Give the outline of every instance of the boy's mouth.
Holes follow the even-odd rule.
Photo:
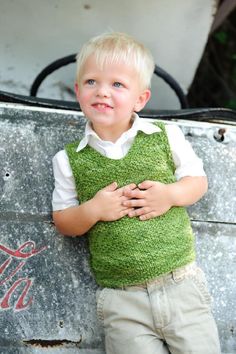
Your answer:
[[[98,110],[105,111],[103,110],[112,109],[114,108],[109,105],[105,103],[95,103],[91,105],[93,106],[92,107]]]

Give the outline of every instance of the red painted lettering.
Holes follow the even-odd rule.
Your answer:
[[[24,266],[25,262],[26,261],[22,261],[15,269],[15,270],[11,272],[9,276],[8,276],[4,279],[0,281],[0,286],[6,282],[10,279]],[[13,260],[11,258],[9,263]]]
[[[36,250],[35,242],[31,241],[27,241],[15,250],[0,244],[0,251],[9,256],[0,266],[0,276],[4,274],[15,259],[16,260],[24,259],[12,270],[10,270],[4,279],[0,280],[0,286],[6,283],[16,275],[23,267],[26,263],[27,259],[32,257],[38,254],[47,249],[47,245]],[[29,307],[33,301],[33,297],[30,297],[27,302],[25,300],[31,287],[33,282],[32,279],[26,278],[20,278],[12,284],[9,290],[7,290],[0,301],[0,310],[2,309],[6,310],[14,307],[15,310],[20,311],[25,309]],[[13,294],[18,290],[20,293],[15,303],[15,307],[10,305],[10,302]],[[17,289],[21,286],[21,284],[25,284],[22,290]]]
[[[16,250],[15,251],[8,248],[0,244],[0,250],[14,257],[19,258],[28,258],[33,256],[41,252],[47,248],[46,246],[41,248],[37,250],[35,247],[35,242],[31,241],[27,241]],[[32,247],[32,250],[29,252],[21,252],[28,247]]]
[[[0,307],[3,309],[8,309],[11,307],[10,306],[9,302],[12,295],[17,288],[21,283],[26,282],[23,291],[18,300],[15,307],[16,310],[22,310],[27,308],[32,302],[32,298],[31,296],[27,303],[24,304],[23,302],[26,295],[27,295],[28,291],[32,284],[32,280],[30,279],[24,278],[20,278],[15,282],[7,292],[4,297],[0,304]]]

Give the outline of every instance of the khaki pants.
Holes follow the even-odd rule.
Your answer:
[[[178,269],[173,272],[145,284],[127,287],[123,289],[111,289],[105,288],[97,293],[97,310],[99,319],[103,322],[105,333],[106,354],[212,354],[220,354],[220,347],[216,325],[211,312],[211,298],[207,289],[204,273],[194,263]]]

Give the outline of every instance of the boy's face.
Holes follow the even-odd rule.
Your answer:
[[[139,77],[133,67],[123,63],[113,63],[105,64],[103,68],[99,68],[92,54],[87,60],[83,68],[79,83],[75,85],[76,95],[82,110],[85,115],[91,122],[95,131],[102,139],[114,141],[118,139],[121,134],[130,128],[131,124],[131,118],[134,111],[138,112],[143,108],[150,97],[150,90],[141,88]]]

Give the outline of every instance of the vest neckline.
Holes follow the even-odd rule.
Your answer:
[[[98,151],[96,150],[92,147],[88,145],[84,148],[85,150],[87,149],[93,152],[93,154],[97,155],[102,159],[112,161],[124,161],[129,158],[130,155],[136,150],[137,150],[137,146],[139,146],[139,144],[137,144],[138,140],[140,139],[142,135],[146,136],[146,134],[144,132],[140,131],[138,131],[137,135],[136,135],[132,144],[125,156],[119,159],[115,159],[105,156]],[[158,133],[153,133],[152,136]],[[83,151],[82,149],[81,152]]]

